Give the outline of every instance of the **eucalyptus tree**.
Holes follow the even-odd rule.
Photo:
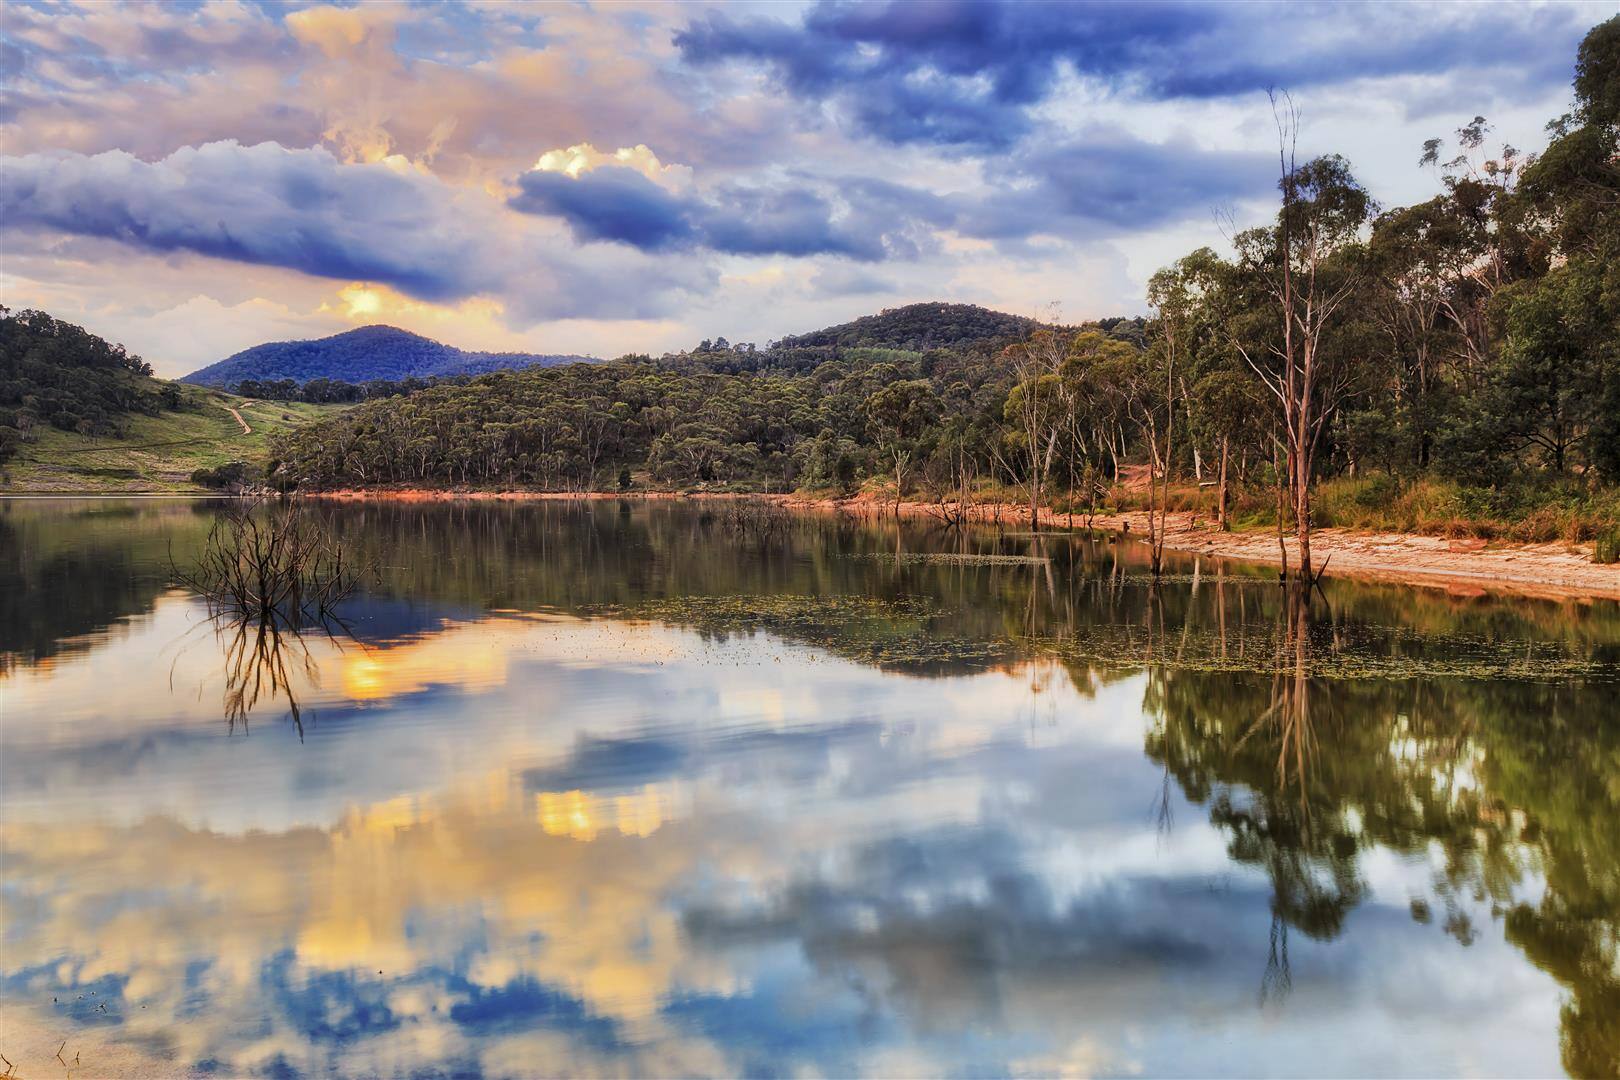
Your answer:
[[[1294,520],[1299,572],[1306,583],[1315,578],[1310,546],[1312,481],[1322,438],[1338,407],[1352,391],[1355,374],[1343,355],[1336,355],[1328,339],[1363,280],[1362,230],[1375,208],[1371,197],[1353,176],[1346,160],[1338,155],[1323,156],[1298,166],[1293,153],[1299,118],[1290,101],[1273,99],[1278,121],[1281,205],[1276,227],[1249,230],[1235,237],[1242,266],[1260,282],[1273,301],[1274,316],[1280,323],[1280,336],[1262,346],[1239,338],[1235,343],[1247,363],[1279,403],[1289,505]]]
[[[1184,380],[1190,353],[1196,349],[1202,293],[1200,279],[1185,260],[1154,274],[1148,285],[1148,301],[1159,314],[1153,325],[1149,348],[1143,353],[1144,369],[1133,396],[1132,415],[1136,418],[1149,449],[1149,541],[1152,572],[1156,578],[1161,572],[1167,522],[1170,484],[1175,454],[1175,425],[1178,376]]]
[[[1110,457],[1113,475],[1118,476],[1118,457],[1123,451],[1128,396],[1140,350],[1130,343],[1093,330],[1074,335],[1059,370],[1059,394],[1063,406],[1062,419],[1074,450],[1082,460],[1088,512],[1094,510],[1103,471],[1103,455]]]
[[[1524,203],[1514,197],[1521,171],[1535,161],[1505,143],[1495,157],[1486,156],[1483,148],[1491,127],[1483,116],[1476,116],[1455,131],[1456,155],[1441,163],[1443,139],[1427,139],[1419,165],[1437,168],[1445,193],[1412,210],[1428,215],[1433,224],[1426,249],[1438,277],[1440,310],[1453,329],[1454,353],[1466,386],[1476,386],[1491,361],[1497,338],[1492,324],[1491,305],[1496,293],[1511,282],[1545,270],[1545,250],[1526,219]]]
[[[926,452],[928,439],[938,419],[939,401],[930,381],[919,379],[894,382],[875,391],[865,402],[869,429],[873,433],[878,450],[890,464],[895,481],[895,512],[898,517],[907,477],[914,463]]]
[[[1503,302],[1506,343],[1494,383],[1520,389],[1498,403],[1504,419],[1520,426],[1519,434],[1547,450],[1555,467],[1563,468],[1568,452],[1547,436],[1568,425],[1583,465],[1596,468],[1611,481],[1620,480],[1620,15],[1591,29],[1577,51],[1574,111],[1548,125],[1554,141],[1522,174],[1520,201],[1533,224],[1543,231],[1554,255],[1545,275],[1519,283]],[[1539,418],[1534,436],[1525,432],[1527,409]]]
[[[1033,530],[1039,527],[1038,511],[1046,478],[1050,472],[1064,425],[1064,413],[1059,374],[1070,339],[1061,329],[1037,329],[1024,341],[1008,347],[1003,354],[1011,366],[1016,381],[1004,405],[1004,418],[1008,425],[1005,441],[1016,469],[1009,470],[1021,475],[1027,492],[1030,525]]]
[[[1387,211],[1374,221],[1369,247],[1370,301],[1367,312],[1379,328],[1385,353],[1394,360],[1397,370],[1396,393],[1390,411],[1408,432],[1410,465],[1419,470],[1429,467],[1449,388],[1447,359],[1461,350],[1463,338],[1451,313],[1456,310],[1450,279],[1458,237],[1453,216],[1445,212],[1442,197],[1415,206]]]

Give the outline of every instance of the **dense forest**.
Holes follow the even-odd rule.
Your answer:
[[[895,385],[930,398],[935,412],[903,420],[907,443],[933,440],[939,403],[953,402],[966,423],[987,425],[974,441],[993,440],[1009,385],[994,345],[919,353],[889,349],[713,349],[652,360],[632,358],[610,363],[493,374],[459,385],[435,387],[404,398],[368,403],[325,424],[299,432],[279,446],[274,474],[294,484],[391,483],[525,484],[559,491],[628,485],[627,471],[645,471],[653,483],[677,487],[722,483],[782,492],[799,486],[852,489],[873,467],[882,437],[870,401]]]
[[[571,355],[469,352],[389,325],[370,325],[321,339],[264,343],[186,375],[182,381],[223,388],[245,381],[272,382],[287,380],[300,383],[319,378],[354,383],[479,374],[492,371],[581,361],[587,358]]]
[[[639,483],[851,490],[866,482],[940,498],[996,485],[1033,504],[1089,498],[1131,463],[1147,465],[1150,492],[1162,508],[1175,484],[1203,483],[1222,525],[1234,496],[1272,504],[1271,517],[1302,540],[1305,567],[1316,484],[1329,477],[1384,478],[1372,488],[1389,493],[1430,478],[1466,486],[1480,505],[1499,506],[1530,492],[1584,492],[1620,479],[1620,18],[1593,28],[1578,50],[1573,110],[1548,125],[1551,142],[1539,156],[1494,144],[1484,117],[1414,151],[1414,165],[1435,174],[1436,195],[1416,206],[1381,208],[1339,155],[1294,161],[1297,114],[1285,95],[1273,101],[1282,144],[1275,218],[1233,233],[1232,252],[1194,251],[1152,277],[1148,293],[1154,317],[1064,328],[957,305],[918,305],[759,348],[716,340],[681,355],[497,374],[366,405],[282,440],[273,472],[286,485],[439,483],[577,490]]]
[[[152,368],[139,357],[80,328],[35,310],[15,312],[0,306],[0,463],[12,457],[19,445],[32,440],[42,425],[89,435],[118,437],[130,414],[152,415],[181,407],[182,399],[179,386],[152,378]]]

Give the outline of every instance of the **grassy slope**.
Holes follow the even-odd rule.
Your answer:
[[[188,385],[182,386],[189,408],[152,417],[134,416],[127,421],[127,437],[121,440],[82,436],[44,427],[37,441],[20,447],[17,456],[0,467],[0,494],[42,493],[106,494],[151,492],[192,493],[203,490],[188,481],[192,471],[236,460],[261,461],[267,455],[269,435],[345,407],[282,402],[245,403],[245,399],[218,391]],[[254,431],[245,436],[226,406],[237,408]]]

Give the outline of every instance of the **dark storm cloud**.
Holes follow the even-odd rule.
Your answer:
[[[692,207],[633,169],[607,166],[576,180],[560,172],[532,171],[519,178],[520,191],[509,203],[513,209],[528,213],[555,215],[565,219],[580,240],[617,241],[649,252],[690,245],[698,232],[690,217]]]
[[[573,178],[562,173],[535,171],[518,178],[521,191],[509,204],[522,212],[562,217],[580,240],[618,242],[649,252],[699,248],[738,255],[838,255],[864,262],[915,258],[936,248],[935,232],[942,229],[1000,242],[1018,243],[1037,235],[1095,237],[1207,215],[1212,208],[1268,193],[1274,168],[1265,154],[1209,153],[1193,147],[1147,143],[1115,131],[1094,131],[1072,142],[1009,154],[998,161],[999,175],[982,191],[944,195],[875,177],[848,179],[834,185],[797,173],[769,189],[729,185],[706,196],[672,194],[633,169],[609,166]]]
[[[470,295],[489,284],[475,241],[459,228],[442,183],[382,166],[345,166],[325,149],[287,150],[270,142],[251,147],[222,142],[182,149],[159,162],[146,162],[119,150],[95,155],[49,153],[0,158],[0,217],[10,226],[39,226],[75,234],[104,237],[156,252],[185,251],[229,260],[287,268],[320,277],[383,282],[419,298],[437,300]]]
[[[617,241],[650,252],[699,247],[730,254],[802,256],[832,254],[868,261],[885,258],[893,241],[876,222],[844,217],[828,198],[807,188],[790,186],[764,188],[736,185],[724,187],[708,197],[674,195],[633,169],[609,165],[573,178],[558,172],[532,171],[519,178],[520,191],[508,204],[521,212],[561,216],[580,240]]]
[[[0,225],[9,230],[35,230],[106,239],[158,254],[185,252],[229,261],[288,269],[321,278],[382,283],[416,299],[445,303],[483,294],[502,298],[510,315],[520,324],[556,317],[653,317],[669,311],[679,295],[713,288],[714,271],[695,259],[677,263],[626,256],[591,259],[518,229],[497,203],[404,165],[343,163],[324,148],[288,149],[271,142],[247,147],[230,141],[184,148],[154,163],[117,150],[94,155],[59,152],[0,157]]]
[[[895,0],[878,6],[823,0],[796,25],[766,17],[738,18],[716,10],[692,21],[673,38],[684,60],[695,67],[733,61],[763,65],[791,94],[810,102],[834,102],[858,130],[889,142],[995,149],[1015,144],[1033,125],[1028,108],[1045,100],[1064,71],[1097,81],[1125,95],[1151,100],[1221,98],[1281,85],[1297,88],[1344,83],[1361,78],[1465,71],[1490,72],[1522,89],[1551,87],[1566,82],[1575,45],[1590,21],[1579,10],[1500,7],[1377,10],[1364,5],[1000,3],[983,0]]]

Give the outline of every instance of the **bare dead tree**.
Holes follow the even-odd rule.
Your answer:
[[[1348,367],[1329,363],[1324,348],[1328,329],[1360,283],[1355,273],[1330,274],[1327,264],[1354,237],[1371,204],[1363,190],[1350,179],[1341,159],[1319,159],[1302,168],[1295,159],[1301,113],[1287,93],[1269,92],[1278,138],[1282,208],[1274,242],[1276,263],[1268,278],[1281,317],[1281,342],[1262,349],[1236,342],[1244,359],[1280,404],[1290,507],[1294,521],[1300,575],[1306,584],[1314,581],[1311,551],[1311,488],[1316,452],[1323,432],[1352,387]]]
[[[242,504],[216,520],[194,565],[183,570],[170,559],[173,578],[203,597],[214,612],[246,619],[266,619],[275,616],[294,622],[301,618],[327,616],[359,586],[360,569],[346,553],[341,541],[330,535],[297,504],[262,507],[258,502]]]

